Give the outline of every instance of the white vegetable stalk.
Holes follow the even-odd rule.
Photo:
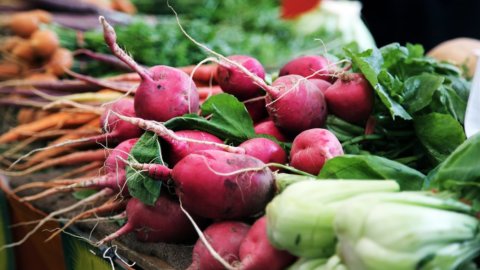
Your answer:
[[[317,180],[315,181],[302,181],[290,185],[268,205],[266,210],[267,222],[267,231],[270,242],[279,249],[285,249],[296,256],[311,258],[328,257],[334,253],[336,237],[333,230],[333,220],[342,202],[359,194],[381,192],[399,192],[399,186],[395,181],[339,180]]]
[[[478,237],[479,221],[468,213],[471,209],[466,205],[456,201],[437,198],[421,193],[404,192],[400,193],[385,193],[367,194],[356,197],[342,204],[342,210],[336,214],[334,227],[338,240],[337,253],[349,270],[382,270],[451,269],[468,260],[480,251],[480,242]]]

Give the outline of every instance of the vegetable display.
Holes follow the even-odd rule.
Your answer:
[[[480,170],[477,160],[480,155],[480,134],[466,138],[463,125],[470,84],[458,67],[424,55],[422,45],[394,44],[361,51],[353,43],[324,55],[306,53],[285,59],[274,69],[242,51],[218,52],[188,34],[195,21],[188,19],[185,31],[178,16],[175,22],[184,39],[204,58],[197,66],[175,67],[161,62],[147,62],[144,55],[129,54],[130,43],[119,37],[134,28],[114,27],[100,15],[103,52],[84,50],[79,53],[129,69],[131,73],[99,78],[92,74],[80,74],[49,62],[64,50],[59,47],[66,40],[42,29],[10,30],[29,37],[34,59],[49,58],[46,70],[53,75],[58,69],[76,78],[67,82],[56,80],[57,84],[8,81],[0,85],[0,102],[22,106],[18,118],[20,125],[0,135],[2,175],[8,176],[13,195],[25,203],[37,202],[61,194],[72,193],[79,202],[50,213],[20,240],[3,246],[0,250],[22,244],[48,221],[67,214],[71,216],[49,240],[73,224],[94,216],[93,221],[122,219],[118,228],[89,241],[98,247],[125,240],[126,234],[134,234],[137,241],[190,246],[193,252],[189,269],[268,269],[377,270],[476,269],[480,250]],[[21,182],[17,178],[46,168],[72,165],[65,174],[49,181]],[[86,32],[85,42],[93,42],[99,33]],[[31,151],[34,142],[44,145]],[[29,61],[27,53],[18,55]]]

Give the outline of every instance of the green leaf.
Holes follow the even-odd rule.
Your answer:
[[[407,79],[404,84],[405,88],[404,91],[404,95],[405,99],[404,103],[407,110],[410,114],[417,112],[426,107],[431,103],[434,92],[441,86],[444,81],[444,78],[438,75],[430,74],[421,74],[423,75],[414,76]]]
[[[222,139],[233,143],[238,144],[248,139],[256,136],[251,118],[243,103],[239,101],[234,96],[227,94],[219,94],[211,97],[201,106],[202,115],[205,116],[211,115],[209,119],[195,115],[186,115],[174,118],[166,122],[165,124],[168,128],[176,130],[183,129],[194,129],[204,131],[214,135]]]
[[[414,121],[414,126],[417,137],[426,149],[431,158],[433,158],[435,165],[446,159],[459,145],[465,141],[465,134],[463,128],[460,123],[456,121],[453,117],[447,114],[431,113],[430,114],[417,117]]]
[[[388,89],[379,83],[378,76],[382,70],[383,60],[381,53],[378,49],[366,51],[360,54],[356,54],[346,49],[345,51],[347,56],[351,58],[354,65],[356,67],[363,73],[366,78],[370,83],[383,104],[384,104],[389,111],[393,119],[397,116],[403,119],[408,120],[413,119],[404,108],[389,95]]]
[[[402,164],[382,157],[371,155],[342,155],[329,160],[328,159],[317,178],[326,179],[388,179],[397,181],[401,188],[401,190],[420,190],[423,184],[425,177],[422,173]]]
[[[147,175],[146,173],[137,171],[129,166],[127,166],[126,171],[128,189],[131,196],[137,198],[147,205],[154,205],[160,194],[162,184],[161,181],[156,181]],[[160,144],[157,135],[151,132],[145,132],[139,139],[131,151],[131,154],[128,160],[132,162],[141,163],[155,163],[165,165],[162,158]]]
[[[480,211],[480,168],[479,164],[480,150],[480,133],[477,134],[469,138],[463,143],[442,163],[435,170],[429,177],[431,178],[430,185],[426,188],[434,188],[442,191],[444,190],[454,192],[458,198],[467,199],[472,201],[473,206],[476,211]]]

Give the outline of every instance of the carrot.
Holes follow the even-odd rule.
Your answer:
[[[41,152],[39,152],[34,155],[26,162],[26,166],[30,166],[46,159],[57,156],[71,149],[71,146],[63,146],[65,147],[60,147],[48,149]],[[77,131],[84,131],[89,130],[96,129],[100,128],[100,118],[96,118],[78,128]],[[66,141],[71,140],[77,139],[82,137],[82,135],[77,133],[78,134],[72,133],[74,134],[67,134],[51,142],[49,145],[55,145]]]
[[[37,30],[39,26],[39,22],[38,17],[37,17],[25,12],[21,12],[23,13],[18,13],[13,15],[10,20],[9,26],[13,33],[17,35],[22,37],[27,38]]]
[[[36,55],[42,57],[46,58],[51,56],[59,47],[59,43],[58,36],[53,31],[47,30],[36,30],[32,35],[30,39],[30,43]]]
[[[14,47],[12,51],[12,55],[17,58],[25,61],[30,62],[34,60],[35,56],[34,50],[32,46],[29,41],[23,41],[21,42],[20,42]]]
[[[11,142],[16,141],[22,138],[22,134],[31,133],[45,130],[50,128],[57,127],[70,126],[79,125],[91,120],[97,117],[97,114],[85,113],[78,113],[74,114],[66,112],[57,112],[59,113],[52,114],[44,118],[38,120],[34,122],[18,126],[10,130],[6,133],[0,136],[0,144],[3,144]]]
[[[21,42],[25,41],[24,39],[17,36],[11,36],[9,37],[8,37],[3,40],[2,39],[0,50],[7,52],[11,52],[15,47],[15,46]]]
[[[50,23],[52,20],[52,15],[48,12],[44,10],[38,9],[35,10],[32,10],[27,12],[37,18],[39,22],[46,23]]]
[[[57,81],[58,79],[55,75],[48,73],[31,73],[33,74],[29,74],[27,77],[23,78],[28,81]]]
[[[17,115],[17,123],[22,124],[26,124],[31,122],[34,121],[34,117],[36,112],[36,110],[32,108],[24,108],[20,109]]]
[[[113,0],[111,1],[112,5],[112,8],[115,10],[123,12],[129,14],[135,14],[137,11],[136,7],[132,3],[130,0]]]
[[[21,176],[25,175],[44,169],[60,165],[75,165],[88,162],[101,161],[105,161],[108,151],[109,150],[99,149],[97,150],[89,150],[81,152],[74,152],[70,154],[56,158],[50,159],[22,171],[3,171],[2,174],[10,176]]]
[[[0,79],[7,79],[15,77],[20,76],[22,70],[20,66],[14,63],[10,63],[6,62],[0,64]]]
[[[193,79],[196,80],[206,82],[212,81],[210,80],[216,81],[215,77],[217,70],[217,65],[215,64],[208,64],[206,65],[202,65],[198,67],[193,76]],[[178,68],[185,72],[189,75],[191,75],[193,71],[196,66],[195,65],[192,65],[188,66]]]
[[[59,48],[54,51],[52,56],[48,62],[45,67],[46,67],[47,72],[53,74],[57,76],[61,76],[65,73],[65,69],[70,69],[73,65],[73,56],[71,52],[67,49],[63,48]]]
[[[107,80],[114,81],[125,81],[136,82],[140,82],[141,80],[139,75],[137,74],[139,73],[125,73],[119,75],[108,77]]]
[[[201,99],[205,99],[213,95],[215,95],[223,92],[220,86],[216,85],[215,86],[209,87],[197,87],[197,90],[199,94],[199,98]]]

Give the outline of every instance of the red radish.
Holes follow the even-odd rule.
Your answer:
[[[266,269],[273,270],[282,270],[294,262],[295,257],[287,252],[279,250],[273,247],[268,240],[265,216],[256,221],[252,226],[243,240],[239,249],[239,253],[241,264],[240,270],[262,270]]]
[[[369,83],[361,73],[350,73],[342,76],[330,87],[325,91],[325,98],[327,102],[328,108],[331,113],[348,122],[355,123],[365,123],[368,119],[373,110],[374,94],[373,89]]]
[[[326,58],[321,56],[315,55],[308,55],[296,58],[292,60],[286,64],[280,69],[279,76],[283,76],[293,74],[299,75],[304,77],[315,78],[330,81],[332,80],[331,73],[332,75],[332,70],[336,67]],[[312,76],[315,72],[319,72],[318,73]]]
[[[224,221],[215,223],[206,228],[203,232],[207,240],[212,247],[224,260],[230,264],[239,261],[239,249],[242,241],[248,233],[250,226],[247,224],[241,222],[229,221]],[[194,246],[192,258],[192,263],[188,268],[188,270],[221,270],[225,269],[223,265],[213,257],[202,241],[199,239]]]
[[[121,192],[124,196],[129,196],[128,188],[126,184],[126,161],[128,158],[131,150],[138,140],[137,138],[127,140],[121,143],[114,149],[112,151],[106,160],[104,165],[105,175],[84,179],[81,181],[76,180],[66,181],[63,186],[57,186],[40,193],[22,198],[22,201],[32,201],[60,192],[66,192],[71,191],[77,188],[86,188],[103,189],[108,188],[114,191]]]
[[[287,139],[285,135],[283,135],[281,131],[277,128],[272,120],[266,120],[255,125],[254,129],[256,134],[263,134],[270,135],[274,137],[279,141],[283,141],[281,142],[287,141]]]
[[[316,85],[322,92],[324,95],[326,91],[332,84],[331,83],[325,80],[319,79],[309,79],[309,81]]]
[[[150,206],[143,204],[138,198],[131,198],[128,202],[126,210],[128,221],[123,227],[98,242],[98,245],[108,242],[118,237],[131,232],[135,232],[138,240],[146,242],[186,243],[195,239],[196,234],[194,228],[187,217],[181,210],[179,203],[162,194],[157,200],[154,206]]]
[[[276,163],[285,164],[287,161],[287,155],[284,149],[279,145],[275,142],[269,139],[265,138],[254,138],[246,141],[238,146],[245,149],[245,154],[252,156],[260,160],[265,163]],[[270,166],[270,170],[276,170],[276,166]]]
[[[176,185],[176,190],[186,210],[203,217],[224,219],[248,217],[262,211],[274,193],[274,177],[269,168],[265,167],[264,163],[254,157],[215,150],[208,150],[188,155],[176,164],[172,171],[172,177]],[[251,169],[257,167],[256,171],[249,170],[233,174],[229,174],[240,170]]]
[[[235,66],[230,65],[232,64],[221,62],[218,67],[216,77],[220,86],[224,92],[229,93],[235,96],[240,100],[243,100],[254,97],[259,96],[261,92],[261,88],[249,77]],[[263,80],[265,77],[265,70],[259,61],[252,57],[244,55],[234,55],[227,58],[241,65],[251,72]]]
[[[290,154],[290,165],[300,170],[316,175],[318,174],[326,161],[336,156],[343,155],[343,149],[340,143],[333,133],[325,129],[316,128],[304,131],[297,136],[296,137],[293,142]]]
[[[135,112],[133,106],[133,100],[125,98],[119,100],[112,104],[106,107],[106,111],[102,114],[100,123],[101,127],[105,132],[104,136],[100,135],[95,141],[102,143],[111,140],[115,142],[121,142],[133,138],[138,138],[143,132],[140,128],[127,122],[120,120],[115,113],[128,116],[135,117]]]
[[[177,21],[180,28],[184,35],[197,45],[218,57],[223,61],[235,67],[256,84],[267,92],[266,100],[268,113],[277,127],[291,134],[297,134],[304,130],[323,126],[326,120],[327,113],[325,101],[321,90],[303,77],[298,75],[288,75],[281,77],[274,81],[272,86],[267,85],[265,81],[253,73],[243,66],[210,49],[192,38],[181,26],[177,17]]]
[[[248,112],[254,123],[256,123],[260,121],[268,116],[268,113],[266,109],[266,105],[265,98],[263,97],[258,97],[248,100],[244,101],[244,104]]]
[[[235,147],[228,145],[222,143],[220,139],[210,134],[204,132],[191,130],[189,131],[185,131],[175,132],[166,128],[163,124],[156,122],[134,117],[129,117],[117,114],[119,118],[143,129],[151,131],[155,133],[167,142],[169,143],[169,149],[168,154],[172,162],[176,162],[185,156],[191,153],[204,149],[215,149],[237,153],[245,153],[244,148]]]
[[[169,162],[169,164],[173,165],[186,156],[191,153],[203,150],[220,149],[214,146],[214,145],[199,143],[188,141],[177,140],[171,137],[167,136],[161,136],[169,143],[165,150],[166,152],[166,157]],[[206,132],[195,130],[183,130],[175,132],[176,135],[182,138],[186,138],[206,142],[214,142],[220,144],[224,142],[217,137]]]
[[[273,196],[275,191],[274,178],[270,169],[261,161],[254,157],[242,154],[237,154],[216,150],[206,150],[190,154],[181,160],[171,169],[159,164],[129,164],[133,168],[146,171],[153,177],[160,180],[167,181],[172,178],[175,185],[176,192],[187,211],[202,217],[216,219],[245,218],[261,212]]]
[[[112,53],[138,73],[141,78],[141,82],[136,91],[135,96],[135,111],[136,115],[143,118],[162,122],[187,113],[196,113],[199,108],[199,96],[194,82],[189,76],[179,69],[161,65],[153,67],[147,70],[139,65],[116,44],[116,34],[114,30],[106,21],[104,17],[100,17],[100,22],[103,24],[104,38]]]
[[[273,82],[272,87],[267,91],[268,95],[266,99],[268,112],[277,127],[288,134],[297,134],[305,130],[313,128],[323,127],[326,121],[327,113],[327,109],[323,94],[313,83],[298,75],[288,75],[279,78]]]

